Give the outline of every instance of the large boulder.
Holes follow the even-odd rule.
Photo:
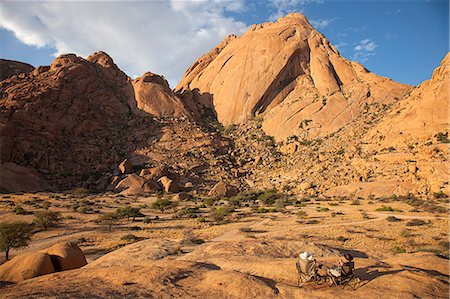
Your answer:
[[[51,259],[49,255],[39,252],[34,252],[30,253],[19,255],[8,261],[0,266],[0,281],[5,282],[18,282],[35,277],[43,275],[52,273],[56,271]]]
[[[169,175],[169,171],[167,166],[161,165],[163,166],[158,166],[151,168],[142,169],[140,173],[140,176],[143,177],[147,180],[157,180],[162,177],[164,176],[168,176]]]
[[[132,163],[127,159],[124,159],[119,165],[119,170],[124,174],[130,174],[134,172],[134,167]]]
[[[87,263],[84,253],[81,250],[76,244],[71,242],[65,243],[59,243],[52,246],[44,250],[41,250],[40,252],[48,255],[51,259],[53,264],[56,271],[61,271],[74,269],[82,267],[86,265]]]
[[[117,191],[122,191],[126,189],[132,188],[134,189],[141,188],[141,190],[143,186],[146,181],[145,179],[135,174],[132,174],[128,175],[118,183],[115,189]]]
[[[171,179],[166,176],[162,177],[157,181],[159,182],[163,185],[165,192],[175,193],[180,191],[180,188],[178,184],[176,183]]]
[[[220,181],[212,188],[208,194],[208,196],[215,197],[229,197],[237,195],[237,190],[232,186],[222,181]]]

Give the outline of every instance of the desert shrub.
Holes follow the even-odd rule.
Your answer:
[[[307,212],[303,211],[298,211],[297,213],[297,217],[300,218],[306,218],[307,216]]]
[[[213,210],[210,214],[211,219],[215,222],[219,222],[224,220],[224,218],[234,211],[234,209],[230,207],[221,207]]]
[[[130,227],[130,230],[133,231],[138,231],[142,230],[142,228],[138,226],[134,226]]]
[[[308,221],[307,220],[306,224],[318,224],[319,222],[319,220],[313,219]]]
[[[410,231],[406,229],[405,229],[400,232],[400,236],[407,238],[407,237],[411,237],[412,235]]]
[[[341,242],[345,242],[349,239],[343,236],[340,236],[336,238],[336,240]]]
[[[271,205],[275,203],[275,202],[279,197],[279,195],[275,189],[271,189],[267,190],[258,196],[258,200],[263,203],[267,205]]]
[[[360,203],[361,205],[360,200],[356,199],[357,200],[353,200],[351,204],[352,205],[360,205]]]
[[[60,213],[55,211],[36,211],[34,215],[34,222],[37,226],[42,227],[45,231],[49,228],[54,227],[60,223],[62,221]]]
[[[130,207],[132,206],[128,206],[123,208],[118,208],[116,211],[116,216],[117,214],[118,218],[128,218],[129,220],[131,217],[133,222],[137,217],[144,217],[145,215],[140,212],[140,208]]]
[[[25,215],[29,214],[24,208],[20,206],[16,206],[13,210],[13,213],[17,215]]]
[[[257,213],[269,213],[277,211],[273,208],[267,208],[261,207],[257,209]]]
[[[288,198],[284,197],[277,199],[275,203],[275,207],[278,209],[283,209],[287,206],[290,205],[290,202]]]
[[[396,212],[403,212],[403,211],[399,209],[393,208],[390,206],[384,206],[384,205],[381,207],[376,209],[376,211],[381,211]]]
[[[340,206],[338,205],[340,204],[336,203],[331,202],[333,203],[328,203],[329,206]]]
[[[253,234],[246,234],[245,237],[248,238],[256,239],[256,236]]]
[[[152,223],[151,222],[151,218],[150,217],[146,217],[143,219],[143,223],[146,224]]]
[[[174,203],[171,201],[167,199],[161,198],[162,199],[157,199],[156,201],[152,203],[151,207],[154,209],[158,209],[162,212],[167,209],[174,207]]]
[[[325,207],[321,207],[319,206],[315,208],[317,209],[316,210],[319,212],[325,212],[329,211],[329,208]]]
[[[250,227],[242,227],[239,229],[241,232],[245,232],[248,233],[253,231],[254,230]]]
[[[424,221],[419,219],[412,219],[406,223],[406,226],[422,226],[428,223]]]
[[[402,221],[402,220],[393,216],[389,216],[385,219],[389,222],[398,222]]]
[[[217,201],[217,199],[216,198],[206,197],[208,198],[203,198],[203,202],[208,206],[213,206]]]
[[[6,260],[10,259],[9,258],[9,253],[10,249],[15,248],[19,248],[27,246],[29,241],[32,234],[32,226],[25,222],[13,222],[11,223],[0,223],[0,250],[4,252],[6,256]]]
[[[450,143],[450,139],[448,137],[448,132],[444,133],[442,132],[438,132],[435,136],[438,142],[443,143]]]
[[[197,220],[198,222],[202,223],[206,222],[206,218],[202,216],[200,217],[198,217]]]
[[[177,216],[181,217],[196,218],[197,218],[197,213],[199,212],[197,207],[191,207],[187,208],[184,208],[177,211]]]
[[[395,253],[405,253],[406,251],[407,250],[397,245],[395,245],[392,247],[392,251]]]
[[[116,214],[118,213],[106,213],[101,215],[94,221],[96,224],[103,225],[107,225],[108,227],[108,231],[110,231],[112,230],[112,226],[117,225],[120,217]]]

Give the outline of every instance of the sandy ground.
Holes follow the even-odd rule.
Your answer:
[[[210,298],[225,297],[244,297],[325,298],[339,294],[336,289],[325,285],[316,290],[306,287],[300,289],[296,287],[297,276],[295,266],[295,258],[303,249],[315,253],[318,260],[325,265],[333,265],[345,252],[355,255],[357,274],[362,284],[356,291],[346,290],[352,296],[370,298],[382,296],[387,289],[391,292],[390,298],[446,298],[448,294],[449,275],[448,264],[448,244],[449,217],[446,213],[431,213],[398,200],[384,201],[364,199],[356,203],[351,200],[333,199],[329,200],[311,199],[300,207],[288,206],[280,212],[266,213],[257,213],[250,207],[237,208],[220,223],[207,222],[201,223],[195,218],[180,218],[173,209],[163,212],[151,208],[151,203],[155,201],[156,197],[119,197],[114,194],[79,196],[41,193],[34,194],[4,195],[0,202],[0,221],[21,220],[31,222],[34,215],[15,215],[11,210],[19,205],[29,212],[41,210],[44,201],[50,210],[60,211],[65,220],[57,227],[35,233],[28,247],[11,251],[12,256],[25,252],[45,248],[62,241],[80,240],[79,246],[85,253],[89,262],[99,259],[89,270],[73,270],[70,280],[64,272],[37,278],[3,289],[9,297],[18,297],[14,293],[21,284],[19,297],[52,295],[54,286],[51,282],[59,278],[67,292],[63,297],[78,288],[72,281],[75,276],[81,281],[88,280],[102,272],[105,267],[100,257],[120,253],[120,249],[134,242],[121,239],[126,235],[131,234],[154,245],[138,249],[148,256],[158,248],[160,240],[165,240],[175,247],[167,256],[143,263],[130,275],[143,284],[141,289],[125,288],[119,283],[112,296],[164,297],[169,296],[180,297],[184,288],[188,297],[202,296]],[[181,260],[186,269],[199,267],[191,282],[183,285],[177,283],[164,285],[156,278],[151,281],[142,281],[139,275],[141,268],[175,269],[174,260]],[[141,212],[151,219],[160,218],[145,224],[140,217],[133,221],[124,219],[109,232],[105,226],[95,224],[98,215],[128,205],[141,208]],[[197,216],[210,219],[210,207],[202,207],[199,202],[179,202],[176,210],[188,207],[200,207]],[[87,214],[74,211],[71,205],[83,203],[92,208],[97,213]],[[106,281],[116,281],[125,272],[131,270],[117,260],[117,277],[107,277]],[[255,293],[240,294],[238,290],[254,284]],[[96,291],[90,295],[108,297],[100,285],[95,285]],[[210,284],[216,291],[193,286],[200,283]],[[421,226],[409,225],[412,219],[424,220]],[[388,206],[395,210],[390,212],[376,211],[383,206]],[[214,275],[227,277],[228,282],[224,283],[221,278],[210,280]],[[435,203],[448,209],[447,201],[443,200]],[[30,290],[39,286],[44,293],[34,293]],[[201,264],[215,265],[211,269],[198,266]],[[397,217],[397,221],[391,222],[386,219],[390,216]],[[234,286],[228,284],[237,279]]]

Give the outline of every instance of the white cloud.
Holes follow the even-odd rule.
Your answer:
[[[354,48],[354,52],[353,59],[356,60],[363,62],[368,60],[370,56],[371,56],[375,55],[375,51],[378,46],[377,44],[372,41],[373,40],[366,38],[368,39],[361,40]]]
[[[85,57],[98,50],[102,50],[110,54],[119,67],[130,75],[141,74],[148,71],[164,75],[174,87],[185,71],[198,57],[207,52],[229,34],[242,34],[247,26],[243,23],[226,16],[227,12],[243,11],[245,9],[243,0],[218,1],[220,0],[182,1],[170,0],[172,1],[129,1],[111,2],[107,1],[83,2],[0,2],[0,27],[12,31],[18,39],[27,44],[39,47],[50,46],[57,49],[56,55],[64,53],[73,53]]]
[[[336,18],[332,18],[328,19],[323,19],[311,20],[310,22],[312,26],[316,29],[321,29],[325,28],[333,22]]]

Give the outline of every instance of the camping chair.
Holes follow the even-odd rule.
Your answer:
[[[296,266],[298,274],[298,287],[302,287],[305,283],[312,282],[314,282],[314,288],[316,288],[318,279],[316,265],[316,260],[298,259],[296,263]]]
[[[344,289],[346,287],[344,286],[349,286],[354,290],[359,287],[360,279],[360,278],[354,275],[354,262],[350,262],[348,263],[347,263],[342,266],[336,266],[338,267],[334,269],[340,274],[338,276],[334,275],[335,271],[330,271],[331,269],[327,270],[328,279],[331,285],[337,286],[341,285]]]

